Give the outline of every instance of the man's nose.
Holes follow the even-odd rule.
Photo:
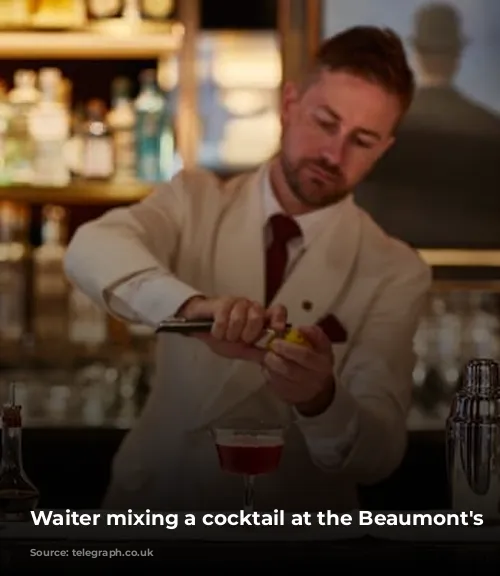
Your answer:
[[[345,147],[345,142],[340,136],[336,136],[336,137],[329,139],[328,143],[325,143],[322,150],[322,156],[323,160],[331,166],[337,166],[342,164],[344,155]]]

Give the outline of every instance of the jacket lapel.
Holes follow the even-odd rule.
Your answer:
[[[333,230],[326,227],[313,242],[275,297],[273,303],[283,304],[288,310],[290,322],[295,325],[311,325],[316,323],[333,310],[347,285],[355,262],[361,236],[361,225],[359,211],[349,199],[346,211]],[[261,301],[264,293],[264,266],[262,225],[258,226],[259,234],[254,223],[250,224],[247,212],[245,220],[243,212],[237,212],[225,229],[224,236],[229,240],[228,233],[243,233],[242,240],[249,249],[249,257],[241,255],[237,249],[228,241],[229,246],[220,247],[224,252],[225,261],[220,260],[220,274],[227,286],[238,286],[241,294],[259,296]],[[217,386],[218,390],[211,398],[211,406],[206,408],[203,427],[231,412],[236,406],[255,393],[265,384],[265,379],[259,366],[245,362],[235,362],[231,375]],[[253,199],[247,198],[237,210],[246,210],[255,209],[255,205],[251,206]],[[230,262],[232,270],[224,269]],[[259,254],[256,253],[255,245],[259,246]],[[311,303],[310,307],[303,304],[307,302]],[[253,194],[260,198],[260,194]],[[237,223],[241,228],[235,227]]]
[[[356,260],[361,236],[361,225],[359,212],[352,200],[348,198],[343,215],[336,224],[333,230],[326,226],[302,257],[282,287],[275,296],[273,303],[279,303],[285,306],[289,313],[289,321],[294,325],[312,325],[317,323],[330,313],[346,287]]]
[[[244,189],[236,189],[227,193],[235,197],[230,199],[228,204],[221,217],[219,225],[218,236],[214,249],[214,290],[216,294],[246,297],[259,302],[263,302],[264,296],[264,239],[263,224],[262,183],[265,173],[265,166],[246,179],[242,185]]]

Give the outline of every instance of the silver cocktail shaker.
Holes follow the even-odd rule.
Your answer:
[[[500,366],[497,362],[487,359],[474,359],[465,366],[461,385],[452,402],[446,428],[447,442],[447,457],[448,479],[451,491],[452,508],[457,511],[464,511],[482,514],[485,521],[494,522],[500,521],[500,446],[499,438],[500,412]]]

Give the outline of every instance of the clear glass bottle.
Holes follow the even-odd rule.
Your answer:
[[[40,94],[36,87],[36,75],[34,71],[21,69],[16,72],[14,78],[14,87],[8,95],[12,110],[12,116],[7,132],[6,167],[10,180],[15,184],[31,184],[33,177],[34,146],[28,126],[28,118],[39,100]]]
[[[37,507],[39,499],[39,491],[27,476],[23,466],[22,449],[22,427],[21,406],[16,404],[13,397],[10,404],[4,405],[2,413],[2,458],[0,466],[0,521],[31,521],[30,512]]]
[[[107,342],[108,336],[108,324],[106,312],[100,308],[84,293],[75,286],[71,286],[70,290],[69,309],[69,340],[72,344],[83,347],[88,350],[98,350]]]
[[[122,16],[124,5],[124,0],[87,0],[87,15],[89,20],[106,20],[114,18],[118,18]]]
[[[87,106],[87,118],[84,141],[83,177],[87,179],[104,180],[108,180],[113,176],[114,168],[113,138],[106,120],[107,112],[106,107],[103,101],[96,99],[92,99]]]
[[[7,86],[3,79],[0,79],[0,185],[8,185],[11,183],[7,168],[7,138],[9,126],[12,115],[12,109],[8,100],[8,93]]]
[[[35,10],[31,18],[31,25],[36,28],[56,29],[75,28],[83,27],[86,23],[86,8],[83,0],[38,0],[35,4]]]
[[[157,182],[163,179],[163,166],[167,163],[173,163],[173,158],[170,158],[173,138],[171,123],[169,122],[167,104],[165,95],[160,89],[157,82],[156,71],[151,68],[142,72],[140,79],[141,83],[140,92],[135,102],[136,116],[136,143],[137,165],[137,176],[139,180],[149,182]]]
[[[70,134],[70,118],[66,107],[59,100],[62,83],[62,75],[59,69],[53,68],[44,68],[39,72],[40,100],[31,111],[29,117],[29,132],[34,144],[33,183],[40,186],[50,186],[63,187],[68,185],[70,181],[70,172],[65,160],[64,150]]]
[[[129,79],[124,77],[119,77],[114,80],[112,84],[112,107],[108,115],[108,123],[113,135],[115,167],[114,180],[118,182],[130,182],[136,180],[135,169],[135,113],[134,104],[131,98],[131,84]]]
[[[87,131],[85,106],[81,103],[77,103],[72,113],[71,122],[71,135],[65,147],[65,153],[66,163],[70,171],[72,179],[79,179],[83,177],[84,171],[84,165],[86,141],[86,131]]]
[[[171,15],[174,9],[174,0],[140,0],[140,12],[142,20],[165,21]]]
[[[31,0],[2,0],[0,3],[0,27],[3,29],[22,29],[26,27],[30,24],[30,8]]]
[[[69,284],[65,276],[63,263],[67,239],[67,218],[66,211],[63,207],[49,205],[43,208],[42,219],[42,244],[33,251],[33,278],[34,296],[33,303],[34,307],[33,322],[35,336],[38,341],[63,344],[67,342],[68,336],[68,314]]]
[[[28,241],[29,213],[23,206],[8,202],[0,202],[0,341],[9,342],[20,342],[27,331],[28,302],[28,291],[30,251]]]

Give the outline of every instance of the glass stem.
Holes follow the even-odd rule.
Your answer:
[[[254,509],[255,480],[255,476],[251,475],[244,475],[244,511],[247,515],[253,513]]]

